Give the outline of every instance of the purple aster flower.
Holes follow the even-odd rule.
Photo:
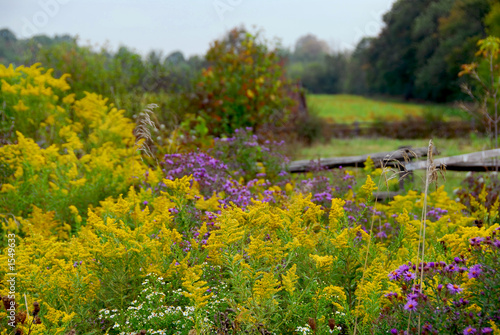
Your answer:
[[[451,294],[456,294],[462,292],[463,290],[459,285],[455,284],[453,284],[449,283],[448,285],[447,283],[447,287]]]
[[[393,328],[393,329],[390,330],[390,334],[393,334],[397,335],[398,334],[398,330]]]
[[[394,292],[390,292],[386,294],[385,293],[385,297],[389,298],[390,299],[393,297],[397,298],[398,297],[398,293]]]
[[[486,328],[482,328],[481,331],[482,334],[489,334],[493,333],[493,329],[489,327],[484,327]]]
[[[404,309],[410,311],[415,311],[418,304],[415,300],[407,300],[409,301],[405,304]]]
[[[390,281],[391,280],[399,280],[401,276],[399,272],[397,270],[395,271],[391,271],[388,276],[389,276]]]
[[[500,240],[496,239],[493,241],[493,245],[497,248],[500,248]]]
[[[432,331],[433,329],[432,325],[428,323],[427,323],[423,326],[423,330],[428,331]]]
[[[484,238],[479,237],[475,237],[470,239],[469,240],[470,244],[473,246],[480,245],[483,240],[484,242]]]
[[[468,275],[469,279],[474,278],[476,278],[482,273],[481,264],[477,264],[473,266],[469,269],[469,273]]]
[[[411,281],[411,280],[416,278],[415,274],[409,271],[408,271],[404,273],[403,277],[405,280],[406,281]]]
[[[463,334],[467,335],[468,334],[476,334],[477,332],[478,331],[474,328],[471,327],[473,326],[468,326],[468,327],[464,329]]]
[[[411,300],[417,300],[419,295],[415,293],[411,293],[407,295],[407,299],[408,301]]]

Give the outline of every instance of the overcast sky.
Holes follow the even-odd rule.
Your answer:
[[[73,36],[78,35],[83,44],[91,43],[101,45],[106,43],[114,50],[120,45],[126,45],[143,54],[151,50],[160,50],[167,54],[180,49],[186,56],[205,53],[209,46],[210,42],[221,37],[233,27],[243,25],[248,28],[256,27],[263,30],[267,39],[279,38],[283,46],[292,49],[297,39],[302,36],[311,33],[328,42],[335,50],[352,49],[363,36],[376,36],[382,27],[382,15],[390,9],[394,0],[198,0],[0,0],[0,28],[10,28],[18,37],[25,38],[38,34],[55,35],[69,34]]]

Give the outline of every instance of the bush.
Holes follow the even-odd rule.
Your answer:
[[[11,135],[3,139],[7,143],[18,142],[0,147],[0,182],[1,214],[28,217],[38,208],[48,212],[55,211],[55,218],[60,226],[71,225],[74,231],[81,223],[89,204],[96,205],[108,196],[115,196],[125,191],[134,183],[133,179],[143,174],[147,168],[141,161],[141,157],[134,146],[135,138],[132,132],[134,125],[131,120],[123,116],[124,111],[107,104],[107,100],[94,93],[86,93],[82,99],[75,99],[75,95],[66,93],[71,88],[66,82],[66,74],[57,79],[52,76],[52,70],[47,71],[36,64],[31,67],[6,68],[0,64],[1,93],[0,102],[3,106],[4,122],[12,123],[14,128]],[[65,227],[65,235],[69,232]]]
[[[254,36],[242,29],[233,29],[225,40],[214,42],[206,55],[207,66],[195,82],[194,91],[188,98],[191,113],[204,116],[211,134],[218,136],[222,134],[230,135],[237,129],[248,127],[256,128],[267,123],[281,123],[286,119],[287,109],[292,103],[287,96],[288,83],[285,78],[284,73],[283,61],[276,50],[269,50],[267,45],[259,41],[259,36]]]

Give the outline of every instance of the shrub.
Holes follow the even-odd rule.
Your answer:
[[[288,84],[284,76],[283,62],[276,50],[269,50],[268,46],[260,41],[258,35],[254,36],[242,29],[233,29],[227,38],[213,43],[205,56],[209,66],[204,69],[194,85],[194,92],[189,96],[191,112],[203,116],[212,135],[218,136],[222,134],[231,135],[235,129],[249,127],[256,128],[267,123],[280,123],[285,119],[287,112],[287,107],[292,104],[286,93]]]
[[[123,116],[124,112],[107,104],[107,100],[94,93],[86,93],[82,99],[75,99],[75,95],[66,93],[70,88],[66,81],[66,74],[57,79],[52,76],[52,70],[46,70],[36,64],[28,68],[22,66],[17,68],[0,66],[1,89],[0,102],[4,105],[3,112],[7,117],[1,119],[13,123],[13,134],[4,140],[17,143],[0,147],[0,166],[5,167],[0,174],[0,195],[1,201],[0,214],[5,215],[28,217],[37,208],[47,212],[55,211],[55,217],[61,225],[70,224],[74,231],[80,226],[90,204],[95,205],[108,196],[115,196],[127,190],[137,177],[145,173],[147,167],[141,162],[141,158],[134,146],[135,138],[132,132],[134,125],[131,120]]]

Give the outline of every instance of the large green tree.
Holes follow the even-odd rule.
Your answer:
[[[493,32],[499,30],[500,24],[497,19],[500,15],[500,8],[497,0],[398,0],[383,18],[385,26],[378,37],[371,40],[368,47],[363,48],[362,52],[354,55],[356,62],[363,61],[358,72],[363,72],[366,76],[366,93],[386,94],[437,101],[448,101],[462,98],[459,74],[461,64],[472,62],[477,41],[485,37],[488,30]]]

